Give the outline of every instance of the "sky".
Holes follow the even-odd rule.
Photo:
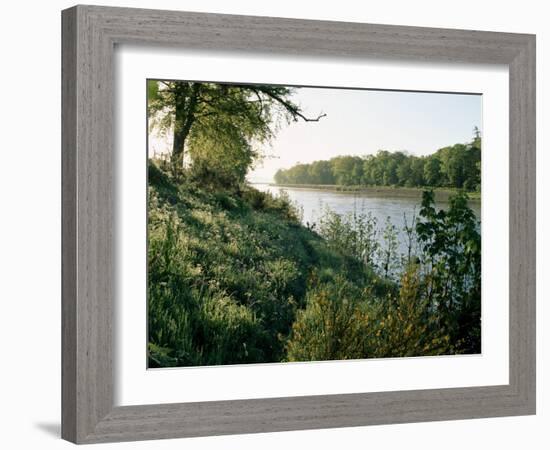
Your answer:
[[[474,127],[481,129],[482,99],[479,95],[360,90],[325,88],[297,88],[292,100],[301,106],[305,116],[316,117],[322,113],[327,114],[317,122],[293,122],[289,125],[283,124],[270,144],[265,144],[261,150],[268,156],[248,173],[248,180],[258,182],[271,182],[276,171],[280,168],[288,168],[298,163],[307,163],[317,160],[326,160],[339,155],[353,155],[362,156],[375,153],[381,149],[392,151],[404,151],[417,156],[430,154],[445,146],[472,141]],[[166,144],[161,140],[152,138],[150,142],[153,151],[161,151]]]

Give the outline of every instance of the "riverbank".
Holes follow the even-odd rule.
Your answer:
[[[366,308],[397,292],[396,282],[380,278],[368,267],[328,242],[317,233],[301,224],[295,207],[287,200],[245,186],[237,192],[205,188],[189,180],[178,184],[154,164],[149,164],[148,252],[148,298],[149,366],[156,367],[279,362],[306,357],[302,346],[294,342],[291,353],[287,346],[292,339],[292,328],[300,311],[306,311],[312,287],[351,286],[359,293],[368,292],[369,296],[360,302]]]
[[[462,280],[478,280],[479,255],[456,250],[466,248],[479,251],[479,239],[471,213],[462,200],[451,204],[449,212],[433,215],[419,213],[419,219],[425,222],[429,240],[445,243],[429,255],[442,263],[441,268],[450,267],[447,260],[451,254],[454,266],[467,268],[457,273],[444,270],[429,272],[430,281],[441,287],[443,279],[455,286],[453,304],[465,307],[451,312],[429,302],[422,288],[425,284],[423,269],[419,265],[427,251],[419,246],[415,257],[404,264],[403,255],[395,246],[397,228],[390,222],[378,232],[371,217],[341,215],[334,209],[327,211],[317,227],[302,224],[300,211],[289,195],[275,195],[243,185],[236,189],[206,186],[185,174],[183,180],[175,180],[151,162],[148,174],[148,367],[164,367],[420,356],[480,352],[480,344],[478,283],[467,291]],[[403,216],[402,203],[417,203],[373,198],[377,203],[394,203],[396,218]],[[323,196],[339,197],[337,203],[344,202],[346,195],[334,195],[327,192]],[[447,233],[458,226],[463,227],[464,233]],[[433,210],[433,201],[427,201],[427,211]],[[433,221],[446,227],[430,225]]]
[[[421,199],[423,191],[429,188],[415,188],[405,187],[383,186],[354,186],[332,185],[306,184],[285,184],[269,183],[269,186],[281,188],[288,188],[310,190],[317,190],[347,193],[357,193],[365,196]],[[436,202],[447,202],[452,195],[455,195],[458,191],[457,189],[443,188],[432,188],[434,192]],[[468,192],[469,200],[473,202],[481,202],[481,192]]]

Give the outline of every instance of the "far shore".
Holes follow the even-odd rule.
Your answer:
[[[310,190],[319,190],[346,193],[359,193],[366,196],[379,197],[389,197],[416,198],[421,199],[423,191],[430,189],[429,187],[423,188],[402,187],[386,186],[354,186],[332,185],[304,184],[288,184],[266,183],[251,183],[254,184],[267,184],[274,187],[288,188]],[[430,188],[434,190],[435,200],[440,202],[444,202],[448,201],[449,197],[457,193],[458,189],[444,188]],[[481,201],[481,192],[467,192],[470,201],[477,202]]]

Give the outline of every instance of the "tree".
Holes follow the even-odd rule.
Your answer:
[[[326,161],[316,161],[309,164],[300,164],[285,170],[280,170],[276,176],[276,182],[281,183],[308,184],[306,183],[323,184],[381,186],[394,185],[412,187],[421,187],[425,186],[438,187],[453,187],[471,191],[475,190],[479,191],[481,187],[481,138],[475,137],[470,144],[458,144],[440,149],[432,155],[419,157],[401,152],[391,152],[384,150],[380,150],[374,155],[367,155],[363,157],[346,155],[338,156]]]
[[[466,146],[463,144],[456,144],[456,145],[438,150],[436,154],[440,159],[441,163],[441,171],[444,178],[443,183],[450,187],[462,188],[465,180],[464,167]]]
[[[424,191],[422,199],[422,207],[420,211],[420,219],[416,225],[416,230],[422,249],[421,261],[426,271],[424,284],[425,296],[430,306],[439,312],[440,324],[451,336],[459,351],[469,353],[476,353],[480,351],[481,278],[481,237],[479,231],[480,225],[467,203],[468,199],[467,195],[461,191],[451,198],[448,210],[436,210],[433,191]]]
[[[187,148],[194,163],[197,157],[204,157],[206,149],[215,151],[216,155],[226,155],[229,151],[234,154],[227,159],[232,163],[238,160],[240,166],[249,166],[259,155],[254,149],[254,144],[265,142],[273,136],[279,119],[289,123],[293,121],[318,121],[325,113],[310,119],[303,114],[300,107],[291,100],[294,89],[280,86],[256,85],[235,85],[197,82],[148,80],[148,113],[151,120],[151,126],[165,133],[171,131],[173,135],[171,158],[172,169],[174,173],[180,172],[184,163],[184,154]]]
[[[476,189],[480,186],[481,182],[481,153],[480,149],[474,146],[475,145],[471,145],[465,150],[463,159],[464,173],[464,180],[463,187],[468,190],[472,190]]]
[[[411,159],[407,158],[401,161],[397,167],[396,173],[397,175],[397,181],[400,186],[407,185],[411,177]]]
[[[342,185],[350,185],[354,184],[353,174],[354,168],[358,163],[362,165],[362,161],[360,157],[345,156],[342,156],[331,159],[332,172],[337,184]]]
[[[440,171],[441,164],[439,158],[435,155],[427,157],[426,161],[424,165],[424,177],[425,181],[428,186],[438,186],[441,180],[441,169]]]
[[[332,171],[331,165],[329,161],[316,161],[311,164],[309,173],[312,183],[319,184],[329,185],[334,183],[334,177]]]
[[[289,183],[287,171],[286,171],[282,169],[278,169],[274,176],[274,179],[277,184],[285,184]]]
[[[392,159],[390,159],[387,164],[384,171],[383,180],[384,185],[391,186],[397,184],[397,164],[396,160]]]
[[[476,126],[475,126],[473,131],[474,133],[474,137],[472,142],[472,146],[477,147],[475,148],[481,149],[481,133],[480,129]]]
[[[411,173],[409,179],[409,186],[414,187],[423,186],[425,185],[424,176],[424,162],[425,164],[424,158],[422,158],[411,156]]]

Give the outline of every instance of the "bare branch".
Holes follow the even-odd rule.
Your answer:
[[[293,104],[269,90],[260,86],[253,86],[243,85],[242,87],[250,90],[256,94],[259,99],[260,97],[260,92],[274,100],[280,104],[293,116],[294,120],[297,120],[297,117],[307,122],[318,122],[322,118],[327,116],[327,113],[322,113],[314,118],[307,117],[301,113],[299,108]]]

